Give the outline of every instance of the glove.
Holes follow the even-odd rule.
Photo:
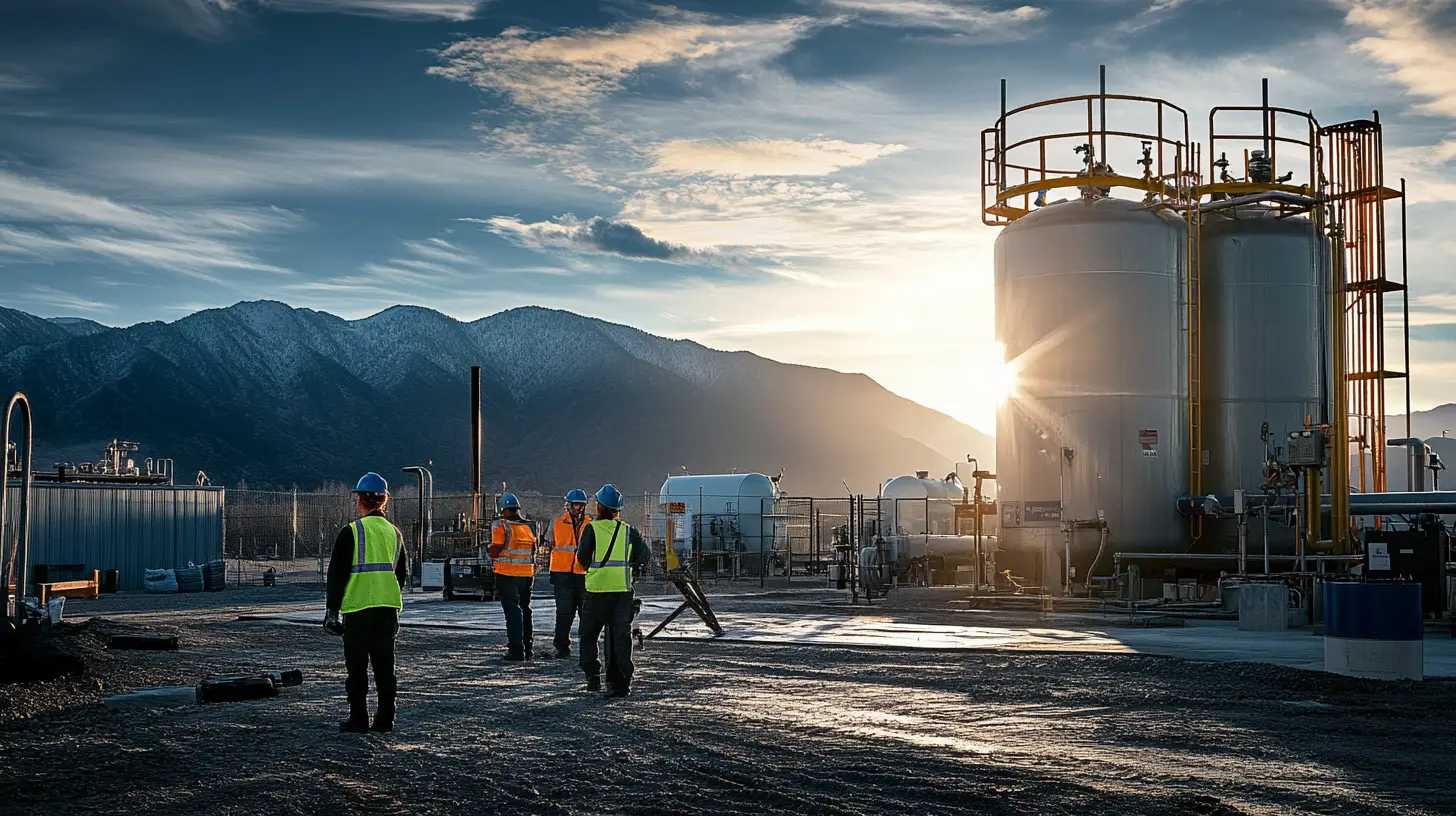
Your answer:
[[[331,634],[343,636],[345,627],[341,614],[335,611],[327,611],[323,624],[325,631]]]

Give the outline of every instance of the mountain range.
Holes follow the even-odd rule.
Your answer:
[[[844,496],[844,486],[869,495],[886,479],[921,469],[941,477],[968,454],[988,463],[994,455],[993,439],[949,417],[892,394],[866,376],[775,362],[747,352],[725,352],[562,311],[533,307],[511,309],[467,324],[423,307],[396,306],[359,321],[264,300],[198,312],[176,321],[111,328],[77,318],[47,319],[0,307],[0,392],[26,391],[36,412],[37,463],[94,460],[114,437],[142,443],[141,456],[172,458],[184,476],[204,469],[216,483],[282,488],[351,480],[371,468],[400,479],[399,467],[432,461],[438,490],[469,490],[469,366],[483,366],[484,484],[554,492],[613,481],[627,493],[655,492],[669,472],[785,471],[783,486],[794,495]]]

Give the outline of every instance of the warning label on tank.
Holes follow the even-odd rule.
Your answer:
[[[1141,453],[1144,457],[1158,457],[1158,430],[1143,429],[1139,431],[1139,438]]]

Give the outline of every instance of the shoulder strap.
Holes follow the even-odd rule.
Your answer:
[[[610,541],[601,557],[597,559],[598,563],[596,565],[597,568],[603,568],[610,557],[622,526],[622,522],[618,519]]]

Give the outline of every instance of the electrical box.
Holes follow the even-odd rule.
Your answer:
[[[1425,616],[1438,618],[1445,612],[1446,600],[1443,584],[1444,565],[1451,556],[1450,536],[1441,528],[1394,529],[1382,528],[1365,531],[1365,556],[1364,574],[1367,581],[1407,581],[1421,583],[1422,612]]]
[[[1315,468],[1324,467],[1327,463],[1327,442],[1325,432],[1318,430],[1307,430],[1289,433],[1287,449],[1287,464],[1292,467],[1301,468]]]

